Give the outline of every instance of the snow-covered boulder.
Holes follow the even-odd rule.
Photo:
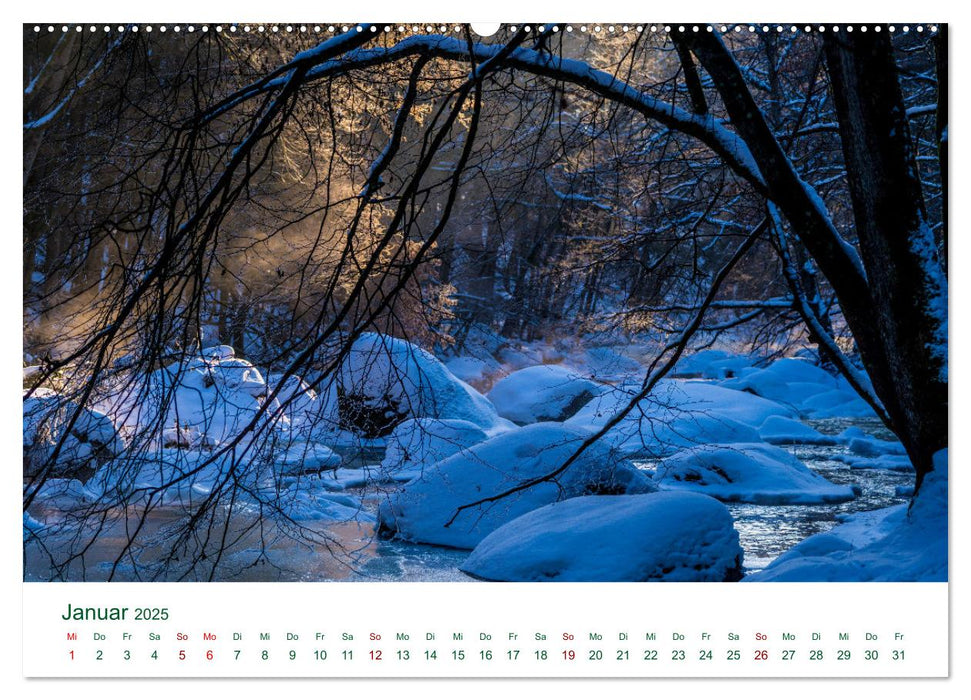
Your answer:
[[[788,444],[831,445],[839,444],[836,437],[823,434],[811,427],[800,421],[782,416],[771,416],[759,427],[758,432],[761,438],[768,443],[777,445]]]
[[[287,417],[291,424],[295,426],[300,424],[317,414],[319,397],[316,391],[298,375],[269,374],[267,378],[268,392],[276,392],[274,400],[279,407],[286,412]]]
[[[663,460],[657,469],[655,480],[663,490],[693,491],[706,494],[724,501],[775,505],[782,504],[811,504],[843,502],[855,498],[853,487],[834,484],[810,469],[783,449],[762,443],[753,444],[707,445],[687,449]]]
[[[836,437],[837,441],[846,445],[851,453],[834,455],[833,459],[847,464],[851,469],[879,469],[895,471],[912,471],[913,467],[903,445],[898,441],[883,440],[872,436],[857,427],[853,426],[845,430]]]
[[[748,381],[753,387],[757,387],[761,380],[767,380],[773,377],[776,381],[788,384],[817,384],[837,387],[837,381],[835,377],[825,370],[805,359],[795,358],[781,358],[773,362],[764,369],[745,373],[744,379]]]
[[[831,457],[836,461],[844,463],[852,469],[871,469],[906,472],[915,470],[908,456],[904,455],[884,454],[876,456],[861,456],[850,454],[838,454]]]
[[[682,357],[678,362],[671,376],[676,377],[700,377],[706,379],[724,379],[734,377],[742,370],[753,365],[758,359],[747,355],[734,355],[723,350],[707,349]]]
[[[749,392],[791,407],[804,417],[816,418],[847,417],[871,417],[875,415],[871,407],[863,401],[844,378],[832,375],[806,359],[784,358],[775,361],[766,368],[749,368],[741,370],[738,377],[721,382],[723,387]]]
[[[948,464],[947,449],[935,454],[933,471],[926,476],[919,492],[909,507],[905,504],[884,509],[855,514],[830,531],[809,537],[773,561],[766,569],[747,577],[745,581],[855,582],[862,581],[948,581],[948,520],[947,516]]]
[[[273,460],[278,472],[282,474],[291,474],[312,473],[327,470],[336,470],[341,466],[342,460],[340,456],[328,447],[322,444],[299,441],[281,445],[274,456]]]
[[[451,357],[444,362],[447,369],[457,378],[481,390],[482,385],[487,383],[494,377],[502,373],[502,367],[495,359],[484,353],[485,357],[469,356],[463,356]]]
[[[662,380],[648,396],[604,437],[607,442],[626,454],[663,457],[685,447],[709,443],[757,442],[760,438],[756,430],[770,416],[790,417],[795,415],[791,409],[749,393],[727,389],[710,383]],[[592,431],[599,430],[618,412],[627,406],[640,387],[634,386],[616,387],[592,400],[568,420],[566,424]]]
[[[268,395],[273,391],[277,392],[269,408],[270,415],[282,415],[294,439],[332,444],[339,442],[342,432],[338,408],[338,396],[336,382],[327,377],[317,384],[319,391],[312,388],[309,383],[299,376],[291,375],[285,378],[280,374],[270,374],[267,379]]]
[[[161,448],[142,455],[134,455],[108,462],[87,482],[86,487],[97,494],[99,502],[105,504],[130,505],[147,503],[150,498],[153,505],[191,505],[209,497],[213,489],[230,482],[244,482],[251,486],[256,480],[259,469],[243,469],[228,456],[216,460],[210,451]]]
[[[214,346],[203,351],[206,355],[191,356],[145,375],[121,377],[114,387],[108,387],[103,391],[98,404],[126,434],[137,435],[139,439],[147,435],[155,437],[158,447],[202,448],[209,449],[236,439],[244,429],[254,421],[268,392],[268,388],[260,371],[246,360],[232,356],[230,346]],[[286,416],[271,412],[260,417],[260,426],[270,422],[270,431],[286,430],[289,424]]]
[[[201,357],[209,361],[227,360],[235,357],[235,351],[233,347],[228,345],[214,345],[203,348],[199,353]]]
[[[581,495],[641,493],[657,490],[650,478],[600,443],[592,444],[563,472],[493,501],[457,512],[458,507],[495,496],[555,473],[578,450],[588,436],[585,432],[556,423],[539,423],[501,434],[489,440],[457,453],[427,469],[380,505],[379,516],[382,531],[405,540],[470,549],[492,531],[522,514],[553,502]]]
[[[900,441],[888,441],[873,437],[859,430],[848,429],[840,435],[845,441],[850,451],[854,454],[864,457],[878,457],[884,455],[890,455],[905,456],[907,452]]]
[[[296,521],[326,520],[331,521],[366,523],[375,523],[375,517],[365,509],[361,500],[355,496],[341,492],[340,485],[329,479],[312,476],[304,476],[299,478],[286,480],[282,485],[279,493],[269,493],[261,495],[264,501],[278,504],[281,512],[272,514]]]
[[[96,502],[98,498],[97,493],[87,488],[78,479],[56,478],[48,478],[40,485],[27,484],[24,489],[24,496],[31,498],[33,507],[48,509],[52,508],[63,511],[71,511],[88,506]]]
[[[587,349],[578,359],[589,376],[600,381],[613,382],[621,382],[644,374],[644,368],[638,361],[610,347],[602,346]]]
[[[800,412],[808,417],[817,419],[834,418],[875,418],[876,415],[871,406],[846,384],[842,388],[813,394],[797,405]]]
[[[186,369],[181,372],[165,368],[152,373],[147,383],[146,394],[141,404],[134,407],[133,416],[138,429],[155,427],[158,423],[163,406],[166,410],[161,420],[162,428],[174,428],[191,437],[192,447],[214,447],[234,439],[255,417],[261,403],[252,392],[254,387],[241,377],[247,368],[233,368],[225,373],[219,372],[220,381],[207,379],[214,368],[210,365],[206,370]]]
[[[498,528],[481,541],[461,567],[463,571],[483,579],[520,582],[547,581],[631,582],[640,581],[718,582],[739,580],[743,555],[731,516],[725,506],[707,496],[670,492],[639,495],[572,497],[527,513]]]
[[[499,417],[493,405],[480,393],[454,376],[438,359],[424,350],[401,339],[374,333],[364,333],[356,340],[338,372],[341,417],[343,424],[367,436],[386,435],[399,422],[407,418],[433,418],[466,420],[488,431],[502,430],[509,424]]]
[[[265,396],[267,388],[266,383],[259,370],[246,360],[239,358],[229,358],[210,363],[209,370],[216,386],[230,390],[243,391],[255,397]]]
[[[105,461],[119,455],[124,449],[125,445],[113,421],[103,412],[89,408],[79,408],[76,403],[49,389],[41,388],[23,400],[23,462],[25,474],[32,474],[47,466],[57,450],[57,456],[52,466],[56,474],[66,474],[81,468],[96,468]]]
[[[399,478],[408,475],[412,478],[421,474],[424,469],[447,458],[460,451],[487,440],[488,436],[479,426],[464,420],[443,420],[431,418],[408,419],[397,425],[387,440],[387,449],[380,468],[388,475]]]
[[[566,420],[592,399],[606,390],[604,386],[581,376],[574,370],[561,365],[540,365],[519,370],[499,380],[486,396],[495,406],[499,415],[521,425],[539,422]]]

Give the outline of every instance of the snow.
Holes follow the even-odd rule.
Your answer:
[[[837,381],[833,376],[807,360],[794,358],[783,358],[775,361],[765,368],[744,368],[737,378],[722,382],[722,386],[751,392],[769,399],[780,401],[788,401],[793,398],[789,384],[800,384],[804,389],[816,385],[816,393],[837,388]]]
[[[209,360],[220,360],[235,358],[235,349],[228,345],[215,345],[203,348],[200,352],[200,356]]]
[[[634,359],[625,355],[610,347],[593,347],[584,351],[581,357],[577,358],[590,377],[601,381],[610,382],[624,381],[633,376],[641,376],[644,372],[644,367]]]
[[[841,462],[847,465],[852,469],[877,469],[895,471],[913,471],[913,466],[906,455],[857,456],[852,455],[838,454],[833,456],[833,460]]]
[[[341,457],[325,445],[300,441],[285,445],[274,454],[273,460],[279,472],[283,474],[298,474],[306,472],[316,472],[324,470],[335,470],[340,467],[342,461]]]
[[[864,401],[856,392],[849,388],[818,393],[809,397],[799,405],[802,414],[808,417],[818,419],[841,417],[872,418],[876,416],[871,406]]]
[[[604,386],[578,375],[577,371],[561,365],[539,365],[519,370],[499,380],[486,396],[495,406],[499,415],[521,425],[538,422],[565,420],[596,396],[608,389]]]
[[[696,381],[670,382],[658,385],[653,394],[666,405],[698,412],[708,412],[730,418],[755,428],[759,427],[769,418],[774,416],[789,417],[796,416],[791,409],[776,402],[748,393],[725,388],[716,384]]]
[[[526,582],[537,581],[715,581],[738,580],[743,552],[728,509],[713,499],[702,495],[670,492],[641,495],[587,496],[567,499],[524,514],[497,529],[482,540],[460,568],[468,573],[489,580]]]
[[[338,399],[336,383],[328,377],[320,381],[318,386],[322,387],[320,392],[315,391],[301,376],[291,375],[284,379],[284,375],[270,374],[267,379],[268,389],[278,391],[270,412],[282,414],[289,425],[290,431],[296,438],[311,442],[318,441],[332,444],[354,442],[353,436],[344,435],[345,431],[341,429],[338,408]]]
[[[872,408],[853,390],[845,379],[830,374],[807,360],[798,358],[781,358],[763,369],[749,368],[741,370],[738,377],[721,382],[723,387],[749,392],[793,408],[803,417],[817,418],[846,417],[871,417],[876,416]]]
[[[935,454],[933,471],[927,475],[918,494],[910,506],[904,505],[858,514],[830,531],[810,537],[776,559],[764,570],[746,578],[745,581],[948,581],[948,524],[947,520],[948,458],[946,449]]]
[[[23,515],[23,520],[24,538],[25,542],[30,536],[35,536],[46,528],[46,524],[36,519],[24,510]]]
[[[484,358],[465,356],[451,358],[445,361],[446,368],[457,378],[474,386],[480,385],[502,372],[501,365],[491,357]]]
[[[324,446],[299,443],[292,446],[288,459],[286,453],[271,465],[250,461],[244,464],[234,463],[229,456],[213,459],[212,453],[197,450],[163,449],[143,459],[118,460],[107,464],[84,486],[100,504],[142,505],[150,501],[155,505],[192,508],[209,499],[218,489],[239,513],[249,509],[261,516],[299,521],[316,520],[371,522],[375,520],[363,507],[359,499],[343,492],[345,486],[338,479],[308,472],[323,468],[337,468],[341,458]],[[47,494],[40,494],[36,503],[45,504],[40,496],[48,498]]]
[[[885,455],[892,455],[905,456],[907,452],[900,441],[888,441],[879,439],[866,434],[859,430],[848,429],[839,436],[844,439],[850,451],[857,455],[865,457],[877,457]]]
[[[914,486],[907,486],[899,485],[895,487],[895,496],[902,498],[911,498],[914,496],[915,490]]]
[[[509,427],[508,422],[500,418],[495,408],[483,395],[456,377],[433,355],[401,339],[374,333],[364,333],[356,340],[338,372],[338,383],[347,400],[388,424],[393,424],[405,418],[433,418],[466,420],[487,431],[495,432]],[[364,428],[383,430],[385,426],[371,425]]]
[[[735,355],[723,350],[707,349],[683,357],[679,360],[671,376],[676,377],[701,377],[705,379],[724,379],[736,376],[741,370],[754,364],[758,358],[744,355]]]
[[[227,346],[209,347],[210,357],[192,356],[135,379],[99,402],[98,406],[113,418],[120,428],[132,433],[157,435],[157,446],[216,447],[236,439],[245,427],[252,423],[268,390],[261,373],[249,361],[234,357],[225,357],[232,349]],[[286,416],[276,416],[273,422],[273,430],[287,428]]]
[[[63,478],[49,478],[36,487],[29,485],[24,488],[24,498],[31,497],[33,503],[46,507],[68,512],[96,502],[98,498],[98,494],[84,485],[80,480]]]
[[[23,452],[25,473],[32,473],[46,464],[60,443],[60,447],[54,467],[58,473],[67,472],[82,467],[96,467],[98,462],[114,457],[125,449],[125,445],[113,421],[103,412],[88,408],[79,409],[77,404],[49,389],[41,388],[23,400]],[[65,433],[73,418],[74,423],[69,432]]]
[[[761,443],[754,444],[706,445],[684,450],[663,460],[657,468],[655,480],[663,490],[693,491],[706,494],[724,501],[772,505],[836,503],[852,500],[856,494],[851,486],[833,484],[801,463],[798,459],[781,448]]]
[[[267,385],[260,373],[251,363],[243,359],[231,357],[223,359],[216,359],[208,363],[208,369],[215,385],[226,390],[241,391],[256,397],[266,396],[267,390]]]
[[[424,470],[423,474],[389,496],[379,509],[379,520],[383,531],[404,540],[471,549],[496,528],[531,510],[570,497],[601,493],[641,493],[657,489],[647,476],[599,442],[590,446],[562,473],[553,480],[544,481],[490,503],[481,504],[457,514],[457,508],[488,497],[496,496],[527,481],[549,475],[573,455],[587,437],[586,432],[555,423],[538,423],[505,433],[458,453]],[[445,526],[454,515],[456,520],[449,526]]]
[[[898,441],[891,441],[883,440],[873,437],[854,425],[836,436],[837,441],[846,445],[851,454],[835,454],[832,459],[848,465],[851,469],[879,469],[897,471],[912,471],[913,467],[902,444]]]
[[[792,444],[833,445],[839,443],[835,437],[823,434],[811,427],[797,420],[781,416],[769,416],[758,429],[758,433],[763,440],[773,445]]]
[[[398,424],[387,440],[387,450],[380,467],[384,473],[397,479],[407,476],[411,478],[419,476],[425,468],[443,460],[458,452],[488,439],[488,435],[478,426],[467,421],[423,418],[410,419]]]
[[[365,510],[361,500],[354,496],[340,492],[341,486],[328,479],[313,477],[303,477],[284,482],[277,499],[276,494],[271,494],[267,501],[279,503],[281,511],[279,515],[298,522],[316,520],[346,522],[373,523],[375,519],[373,515]]]
[[[930,338],[926,345],[928,352],[939,364],[938,380],[945,384],[948,380],[948,283],[940,258],[934,234],[922,216],[916,228],[910,235],[909,243],[921,269],[922,279],[926,299],[922,300],[925,313],[930,320]]]
[[[730,390],[711,383],[661,380],[650,395],[603,437],[608,443],[627,454],[657,457],[666,456],[684,447],[707,443],[758,442],[759,438],[756,428],[771,416],[791,417],[795,413],[787,407],[745,392]],[[629,403],[640,387],[630,385],[612,389],[594,399],[565,423],[591,431],[598,430]]]
[[[87,483],[86,487],[97,494],[100,502],[105,503],[130,505],[151,502],[156,505],[179,505],[188,506],[208,497],[214,488],[232,478],[251,480],[249,475],[235,470],[229,458],[211,460],[211,453],[202,451],[165,448],[137,457],[133,456],[105,463]]]

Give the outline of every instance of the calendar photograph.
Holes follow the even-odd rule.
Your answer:
[[[676,24],[217,23],[23,25],[23,582],[460,582],[467,597],[498,582],[750,583],[948,582],[948,24]]]

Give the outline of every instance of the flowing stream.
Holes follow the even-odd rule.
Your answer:
[[[314,581],[341,580],[374,581],[473,581],[459,569],[469,552],[378,538],[371,522],[308,521],[301,523],[316,541],[310,544],[295,537],[291,528],[278,527],[255,511],[250,522],[234,516],[235,545],[220,563],[215,579],[262,581],[291,580]],[[836,526],[841,515],[873,510],[907,501],[896,494],[897,487],[912,486],[913,473],[875,469],[853,469],[833,457],[847,452],[845,445],[830,446],[793,445],[785,447],[804,463],[834,483],[858,485],[859,497],[840,504],[806,505],[780,505],[728,504],[745,553],[744,563],[745,573],[753,573],[805,538]],[[25,563],[27,581],[63,577],[73,580],[144,579],[148,573],[123,560],[115,564],[116,553],[126,540],[122,523],[101,533],[93,546],[66,571],[54,575],[42,552],[28,550]],[[818,431],[833,435],[854,424],[878,438],[893,439],[877,420],[830,419],[810,422]],[[174,508],[156,508],[146,520],[143,533],[159,533],[159,553],[166,529],[181,517]],[[366,511],[374,514],[391,486],[370,484],[346,489],[345,493],[360,498]],[[192,581],[197,575],[183,572],[177,576],[165,571],[160,578],[185,577]],[[153,561],[151,548],[141,552],[140,562]],[[39,510],[31,514],[42,519],[49,514]],[[367,461],[381,461],[372,454]]]

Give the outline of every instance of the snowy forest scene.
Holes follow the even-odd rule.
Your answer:
[[[393,25],[83,25],[23,27],[23,564],[25,581],[308,581],[593,582],[948,581],[948,53],[946,25],[505,25],[487,37],[464,25]]]

